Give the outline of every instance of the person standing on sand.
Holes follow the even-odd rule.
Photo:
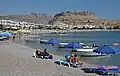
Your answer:
[[[15,40],[15,35],[13,35],[13,40]]]

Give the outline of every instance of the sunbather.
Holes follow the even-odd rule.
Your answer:
[[[43,52],[41,54],[44,56],[48,56],[49,54],[47,51],[46,47]]]
[[[39,56],[49,56],[49,54],[46,50],[47,50],[45,47],[45,50],[40,50],[36,50],[36,54]]]
[[[72,54],[69,59],[69,62],[74,63],[75,62],[76,64],[76,62],[80,64],[82,66],[83,63],[80,61],[76,54]]]

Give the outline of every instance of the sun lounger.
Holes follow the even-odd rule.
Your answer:
[[[95,73],[103,75],[108,75],[113,74],[111,75],[115,74],[120,73],[120,68],[116,67],[110,68],[103,67],[99,67],[97,68],[82,68],[83,71],[87,73]]]
[[[36,58],[47,59],[53,59],[53,56],[51,55],[39,55],[39,56],[34,52],[32,56]]]
[[[100,68],[83,68],[80,70],[82,70],[87,73],[96,73],[94,72]]]
[[[119,70],[115,69],[99,69],[94,72],[101,75],[115,75],[120,72]]]
[[[63,65],[71,67],[75,67],[76,68],[82,65],[81,63],[81,65],[75,62],[73,63],[67,62],[69,61],[62,59],[60,59],[54,62],[60,65]]]

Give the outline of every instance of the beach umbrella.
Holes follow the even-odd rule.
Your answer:
[[[4,33],[2,32],[1,31],[0,36],[4,36]]]
[[[46,44],[50,44],[54,45],[55,44],[59,44],[61,42],[59,40],[51,39],[46,42],[44,43]]]
[[[12,37],[12,33],[6,32],[2,32],[1,31],[0,36]]]
[[[5,34],[11,33],[9,32],[2,32]]]
[[[113,46],[106,45],[99,47],[92,51],[94,52],[104,54],[113,54],[120,53],[120,48]]]
[[[72,42],[68,44],[64,47],[69,48],[75,49],[78,48],[82,48],[84,47],[80,44],[76,42]]]
[[[7,37],[12,37],[13,36],[12,33],[8,33],[8,34],[3,35]]]

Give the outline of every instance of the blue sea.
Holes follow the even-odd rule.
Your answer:
[[[118,43],[120,43],[120,31],[88,31],[90,32],[86,31],[88,32],[76,32],[72,33],[60,34],[40,34],[37,38],[36,36],[36,40],[38,38],[47,39],[47,40],[51,39],[55,39],[60,40],[64,42],[67,42],[65,41],[69,42],[74,41],[79,42],[83,42],[90,45],[95,44],[99,45],[100,46],[105,44],[112,45],[117,42]],[[120,55],[118,54],[119,55],[114,55],[103,58],[104,57],[99,58],[101,57],[97,58],[99,57],[81,57],[81,61],[82,60],[85,62],[94,64],[103,65],[119,65],[120,67],[120,60],[119,62]],[[56,46],[48,45],[40,44],[40,42],[38,41],[33,41],[31,42],[25,43],[25,45],[29,46],[36,49],[42,49],[47,48],[48,51],[54,54],[58,55],[63,56],[70,53],[68,50],[68,49],[63,48],[59,48]]]

